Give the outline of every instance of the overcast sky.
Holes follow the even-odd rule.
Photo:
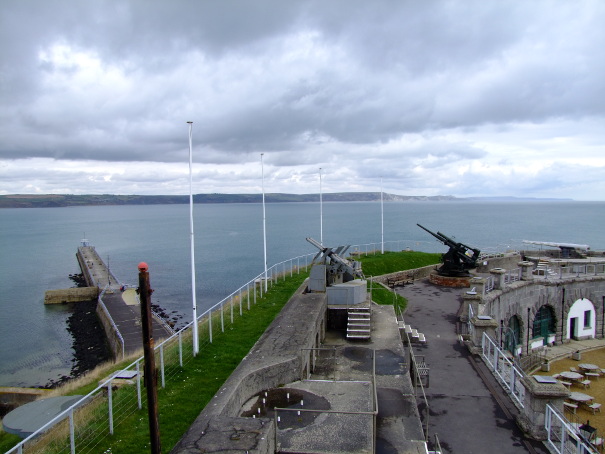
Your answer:
[[[324,191],[380,191],[404,195],[565,197],[580,200],[605,200],[605,1],[589,1],[261,0],[150,1],[98,0],[3,0],[0,10],[0,193],[153,194],[189,194],[188,121],[193,121],[193,192],[198,193],[261,193],[261,152],[263,156],[265,192],[319,193],[319,167]]]

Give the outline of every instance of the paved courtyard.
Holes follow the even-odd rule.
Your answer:
[[[512,453],[537,453],[544,454],[548,452],[542,444],[526,438],[517,426],[513,417],[516,410],[479,358],[472,356],[464,346],[458,343],[456,332],[457,313],[460,305],[461,293],[467,289],[457,289],[438,287],[423,279],[395,291],[408,299],[408,308],[404,315],[405,322],[426,335],[426,345],[415,347],[415,354],[424,356],[430,370],[430,385],[426,391],[430,409],[429,426],[431,434],[437,434],[444,452],[457,454]]]

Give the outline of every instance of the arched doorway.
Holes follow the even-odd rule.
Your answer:
[[[554,336],[556,332],[555,324],[556,322],[553,310],[550,306],[544,305],[537,312],[533,322],[532,339],[543,338],[543,345],[549,344],[549,338]]]
[[[596,312],[593,304],[589,299],[581,298],[583,299],[576,300],[570,308],[567,319],[567,332],[565,335],[567,339],[573,339],[580,340],[595,337],[596,329]]]
[[[509,319],[508,328],[505,334],[504,344],[504,348],[515,356],[518,354],[518,348],[521,344],[521,331],[520,320],[518,316],[514,315]]]

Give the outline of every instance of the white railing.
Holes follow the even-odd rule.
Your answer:
[[[505,284],[510,284],[516,281],[520,281],[521,280],[522,270],[521,268],[517,268],[515,269],[507,270],[505,274],[504,275],[504,280]]]
[[[125,343],[124,339],[112,317],[103,301],[103,297],[108,287],[106,286],[101,293],[98,298],[98,304],[104,313],[106,318],[110,323],[112,327],[114,332],[116,335],[121,346],[122,355],[121,359],[124,359],[125,355]]]
[[[551,452],[558,454],[598,454],[598,449],[585,440],[578,432],[578,425],[571,423],[551,405],[547,403],[545,414],[545,426],[547,438],[544,442]]]
[[[474,325],[472,321],[472,320],[475,316],[472,304],[470,301],[468,305],[469,311],[467,323],[467,331],[468,333],[471,337],[471,339],[474,339],[475,331]]]
[[[520,381],[526,374],[521,370],[507,357],[508,353],[501,350],[495,342],[485,333],[483,333],[481,345],[482,349],[482,358],[504,389],[512,398],[514,403],[522,409],[524,406],[524,397],[525,389]]]

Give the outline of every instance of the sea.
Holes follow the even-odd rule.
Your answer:
[[[189,205],[141,205],[136,206],[87,206],[79,207],[0,209],[0,386],[39,387],[63,375],[69,375],[74,357],[71,334],[67,330],[67,319],[73,311],[74,304],[47,306],[43,304],[45,291],[75,286],[69,276],[80,272],[75,254],[82,239],[86,238],[108,264],[113,274],[126,285],[137,285],[138,263],[144,260],[149,266],[151,287],[155,290],[152,300],[168,313],[179,314],[182,325],[191,320],[191,275]],[[266,205],[267,262],[270,266],[290,258],[318,252],[305,238],[323,239],[325,246],[351,245],[351,250],[380,250],[382,240],[387,251],[409,249],[430,252],[445,252],[449,249],[419,227],[418,223],[435,232],[440,232],[457,241],[486,252],[539,248],[523,244],[523,240],[562,242],[586,244],[594,250],[605,250],[605,202],[546,201],[484,202],[459,201],[431,202],[342,202],[320,203],[274,203]],[[199,314],[263,272],[263,204],[199,204],[194,206],[194,236],[196,267],[196,297]]]

